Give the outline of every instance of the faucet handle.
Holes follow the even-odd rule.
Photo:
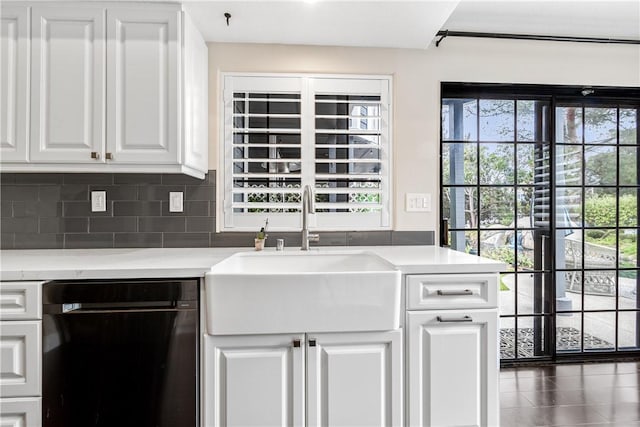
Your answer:
[[[313,242],[317,242],[321,239],[320,238],[319,234],[315,233],[309,233],[308,236],[308,241]]]

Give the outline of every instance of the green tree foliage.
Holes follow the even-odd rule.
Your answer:
[[[616,203],[615,196],[611,195],[602,195],[587,198],[585,202],[585,221],[587,225],[615,224],[616,218]],[[638,210],[637,203],[637,199],[635,195],[627,194],[622,196],[618,199],[619,207],[619,223],[621,227],[635,227],[637,223]]]

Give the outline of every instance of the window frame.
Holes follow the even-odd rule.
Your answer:
[[[380,210],[368,213],[356,212],[319,212],[309,218],[310,227],[319,231],[374,231],[392,229],[393,207],[393,148],[392,139],[393,129],[392,92],[393,80],[391,75],[362,75],[283,73],[250,73],[224,72],[219,75],[218,117],[220,126],[218,130],[219,140],[218,149],[216,227],[217,232],[232,232],[257,231],[268,217],[270,231],[298,231],[301,226],[301,212],[272,212],[245,214],[234,213],[232,208],[233,188],[233,150],[231,145],[234,133],[233,122],[233,94],[239,92],[300,93],[300,155],[301,161],[300,188],[289,192],[301,192],[305,184],[310,184],[316,190],[316,161],[315,152],[321,145],[316,144],[316,133],[322,133],[322,128],[316,128],[315,96],[328,93],[339,95],[379,95],[382,111],[380,117]],[[377,84],[379,89],[362,92],[357,91]],[[325,89],[332,86],[330,91]]]

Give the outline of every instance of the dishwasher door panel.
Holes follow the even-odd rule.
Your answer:
[[[198,309],[130,311],[123,310],[45,314],[43,320],[43,423],[44,427],[132,426],[141,427],[198,426]]]

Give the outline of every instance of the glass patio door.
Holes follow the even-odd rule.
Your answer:
[[[509,267],[500,274],[500,319],[501,359],[511,361],[565,357],[584,357],[592,353],[609,354],[640,350],[640,299],[638,295],[638,163],[638,104],[615,102],[602,103],[602,99],[576,98],[558,99],[547,86],[541,96],[532,95],[529,88],[526,96],[504,95],[505,89],[491,95],[459,85],[450,90],[444,83],[442,93],[441,162],[441,217],[449,221],[449,243],[453,249],[503,261]]]
[[[500,331],[502,359],[534,358],[550,355],[549,339],[552,304],[550,251],[551,221],[550,147],[548,123],[550,100],[523,98],[443,98],[442,103],[442,216],[449,219],[450,241],[453,249],[506,262],[509,268],[500,274]]]
[[[582,354],[598,352],[625,352],[639,349],[640,341],[638,325],[640,320],[638,286],[638,160],[638,107],[622,103],[593,104],[589,101],[557,101],[555,108],[555,211],[556,225],[555,238],[556,286],[556,352],[562,355]]]

